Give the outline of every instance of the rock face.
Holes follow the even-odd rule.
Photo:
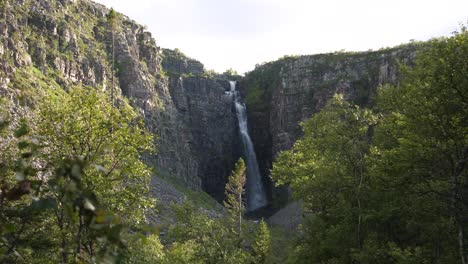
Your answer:
[[[247,75],[240,84],[241,89],[246,101],[249,112],[250,133],[254,142],[261,169],[266,183],[270,184],[267,176],[277,153],[283,150],[290,149],[294,143],[302,134],[300,123],[310,118],[314,113],[318,112],[335,93],[343,93],[346,99],[362,106],[373,106],[372,97],[376,92],[378,86],[387,83],[395,84],[399,81],[398,63],[411,64],[416,54],[417,45],[409,45],[400,47],[373,52],[353,53],[339,53],[297,57],[286,57],[275,62],[268,63],[258,67]],[[285,191],[270,193],[276,199],[284,201]]]
[[[114,47],[114,79],[112,68],[112,33],[105,17],[109,10],[103,6],[86,0],[3,0],[0,4],[0,95],[10,99],[13,113],[27,112],[35,104],[25,105],[19,98],[24,92],[23,85],[28,87],[28,97],[48,87],[31,85],[32,79],[43,80],[57,84],[65,90],[80,84],[90,86],[110,93],[114,82],[116,96],[120,102],[125,98],[141,113],[149,130],[157,136],[157,154],[145,158],[162,175],[170,178],[194,190],[204,190],[220,201],[224,198],[224,186],[235,161],[240,155],[237,149],[238,135],[233,103],[224,96],[225,87],[230,84],[216,76],[209,76],[200,62],[186,57],[177,50],[163,50],[157,45],[149,32],[127,17],[119,14]]]
[[[163,176],[181,183],[194,190],[204,190],[221,202],[224,196],[224,187],[231,170],[241,153],[234,103],[224,92],[229,89],[228,75],[216,75],[206,71],[201,63],[186,56],[177,50],[160,49],[148,31],[127,17],[119,14],[114,45],[114,63],[112,55],[112,31],[105,17],[110,11],[103,6],[88,0],[1,0],[0,5],[0,96],[9,99],[12,114],[23,116],[34,106],[34,96],[52,86],[67,90],[76,85],[84,85],[105,91],[110,94],[114,83],[116,95],[120,103],[125,98],[142,114],[149,130],[156,135],[158,154],[144,158]],[[290,148],[301,135],[300,123],[319,111],[334,93],[343,93],[347,99],[363,106],[372,106],[372,96],[380,84],[396,83],[399,77],[397,63],[410,64],[419,45],[409,45],[374,52],[354,53],[341,53],[296,57],[287,57],[258,67],[243,78],[238,85],[247,105],[250,135],[254,143],[261,171],[267,185],[272,185],[267,177],[276,153]],[[270,197],[275,197],[286,192],[269,192]]]
[[[187,72],[187,68],[182,68],[182,74],[172,72],[169,78],[170,93],[173,100],[174,105],[178,112],[178,120],[189,128],[189,133],[186,138],[198,166],[198,170],[196,174],[201,180],[202,189],[207,192],[219,201],[222,201],[224,197],[224,187],[227,181],[227,177],[230,173],[235,163],[241,154],[234,103],[232,99],[225,94],[225,87],[229,85],[227,81],[216,79],[197,76],[197,72]],[[174,65],[168,65],[164,62],[164,68],[175,69]],[[181,65],[179,61],[177,65]]]
[[[291,232],[296,231],[302,222],[304,213],[301,202],[292,202],[277,212],[266,221],[271,225],[280,226]]]
[[[164,60],[163,62],[164,70],[168,73],[175,75],[201,75],[205,73],[205,70],[203,64],[193,59],[189,58],[184,54],[178,50],[163,49],[163,54]]]

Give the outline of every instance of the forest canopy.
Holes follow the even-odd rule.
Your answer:
[[[243,77],[230,68],[222,74],[204,70],[203,64],[187,57],[180,51],[162,50],[145,27],[114,11],[88,1],[2,1],[0,5],[0,218],[0,263],[247,263],[298,263],[467,264],[468,260],[468,105],[468,33],[465,27],[451,37],[410,44],[374,52],[339,52],[309,56],[289,56],[259,66]],[[272,204],[251,212],[246,211],[246,188],[249,183],[238,135],[249,132],[257,151],[244,152],[244,158],[257,155],[262,176],[255,183],[264,184]],[[249,111],[249,131],[240,131],[235,105],[245,103]],[[299,201],[294,208],[286,207],[277,212],[276,204],[290,202],[288,194]],[[274,189],[267,177],[270,167],[273,182],[286,188]],[[288,217],[297,215],[298,229]],[[291,149],[276,153],[290,145],[302,134]],[[295,120],[303,120],[301,133]],[[399,59],[405,60],[398,67],[395,61]]]
[[[468,32],[463,28],[451,38],[432,40],[426,49],[419,51],[414,68],[400,66],[404,78],[399,85],[386,85],[379,88],[374,110],[362,109],[343,100],[343,96],[338,94],[318,113],[302,124],[304,135],[291,150],[280,153],[271,174],[278,184],[289,183],[297,198],[303,201],[308,213],[306,223],[291,255],[294,263],[467,263],[468,251],[467,241],[468,217],[468,173],[466,167],[468,156],[468,77]]]

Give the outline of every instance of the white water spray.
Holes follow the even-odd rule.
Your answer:
[[[234,97],[234,101],[235,105],[241,139],[243,146],[243,154],[247,169],[247,211],[253,211],[267,205],[267,200],[257,160],[252,141],[248,133],[246,107],[244,103],[242,103],[239,93],[235,91],[236,81],[230,81],[230,91],[226,92],[230,97]]]

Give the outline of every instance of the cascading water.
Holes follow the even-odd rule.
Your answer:
[[[253,211],[267,205],[267,200],[257,160],[252,141],[248,133],[246,107],[244,103],[242,103],[239,93],[235,91],[236,81],[230,81],[230,91],[226,92],[230,97],[234,97],[235,108],[239,126],[239,130],[243,147],[243,157],[246,163],[247,169],[247,211]]]

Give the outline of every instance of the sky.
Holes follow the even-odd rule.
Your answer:
[[[158,45],[164,48],[177,48],[187,55],[202,62],[206,69],[213,69],[219,73],[231,68],[241,74],[254,69],[256,64],[275,60],[286,55],[305,55],[332,52],[341,50],[356,51],[377,50],[384,47],[390,47],[414,40],[422,40],[443,36],[450,36],[452,32],[458,29],[460,24],[468,22],[468,0],[297,0],[94,0],[126,15],[137,22],[146,26],[156,40]]]

